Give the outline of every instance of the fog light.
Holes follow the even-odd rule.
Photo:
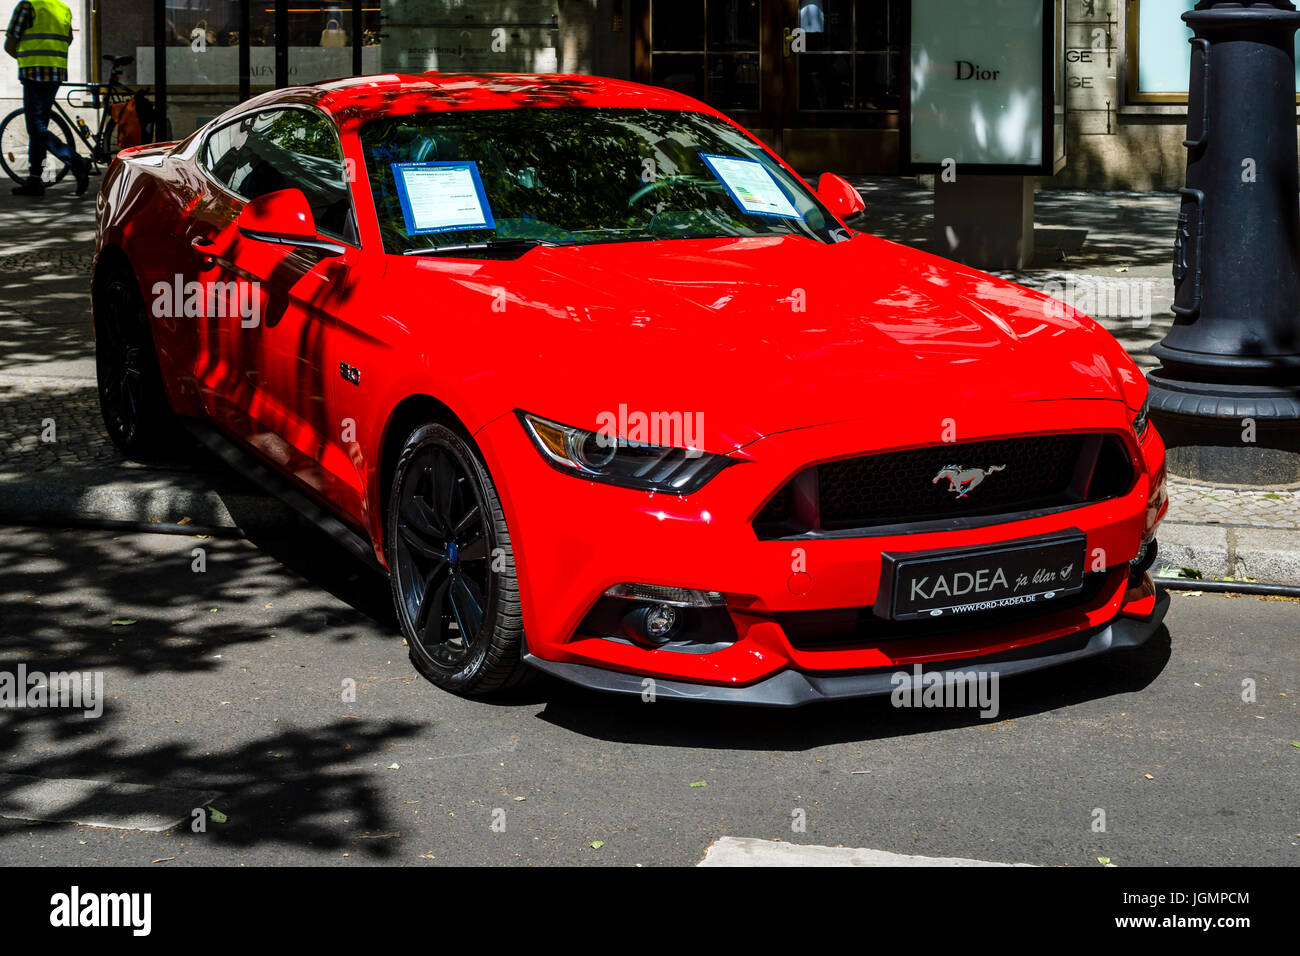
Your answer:
[[[657,647],[669,642],[676,627],[678,619],[678,612],[674,607],[666,605],[652,605],[645,604],[631,606],[621,617],[621,629],[625,637],[633,642],[644,646]]]
[[[671,606],[665,605],[657,605],[649,610],[644,619],[645,626],[648,636],[656,640],[666,638],[676,624],[677,616],[675,609]]]
[[[638,601],[601,596],[576,629],[575,638],[599,638],[623,642],[650,649],[666,649],[686,653],[708,653],[728,647],[737,640],[736,627],[725,604],[703,607],[682,607],[645,600]]]

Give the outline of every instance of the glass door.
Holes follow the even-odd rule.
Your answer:
[[[907,80],[903,40],[910,0],[769,0],[780,9],[781,63],[771,72],[779,74],[781,90],[781,151],[788,162],[811,175],[829,169],[843,173],[896,172],[899,164],[899,117]]]
[[[776,125],[769,113],[778,99],[764,82],[763,65],[769,58],[763,48],[771,43],[771,24],[766,22],[763,0],[651,0],[641,19],[645,47],[638,58],[638,79],[688,95],[712,105],[754,131],[769,131]]]
[[[786,117],[788,127],[896,126],[904,77],[902,37],[906,0],[785,0],[783,34],[785,59],[783,77],[790,92]]]

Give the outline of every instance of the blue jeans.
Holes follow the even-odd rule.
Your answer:
[[[42,82],[22,80],[23,102],[27,131],[29,138],[29,178],[39,179],[47,151],[55,156],[67,165],[73,166],[75,153],[69,145],[62,142],[49,128],[49,121],[60,84],[56,82]]]

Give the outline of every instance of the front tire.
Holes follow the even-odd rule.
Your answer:
[[[533,672],[521,661],[524,637],[514,557],[505,520],[493,482],[475,447],[460,433],[438,422],[418,427],[406,440],[393,474],[386,529],[388,563],[395,608],[414,665],[421,675],[442,689],[468,696],[485,696],[517,685]]]
[[[168,402],[143,300],[134,274],[127,267],[114,267],[96,281],[93,298],[98,396],[105,427],[113,444],[129,458],[146,460],[164,456],[172,445],[178,430],[176,418]]]

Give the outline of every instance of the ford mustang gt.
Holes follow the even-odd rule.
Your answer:
[[[947,676],[976,667],[1007,676],[1146,642],[1159,628],[1168,601],[1148,573],[1166,503],[1163,442],[1147,420],[1145,379],[1115,340],[1088,318],[1040,294],[856,230],[863,199],[844,179],[826,173],[813,189],[767,147],[713,108],[669,91],[594,77],[433,74],[363,77],[271,92],[234,107],[179,142],[123,150],[101,184],[92,292],[101,406],[111,438],[130,456],[158,450],[181,424],[206,431],[265,471],[386,571],[413,666],[442,689],[478,696],[508,688],[535,670],[603,691],[781,706],[891,692],[901,671]]]

